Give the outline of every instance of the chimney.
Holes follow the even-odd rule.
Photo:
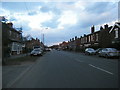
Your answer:
[[[71,43],[71,38],[70,41]]]
[[[95,29],[94,24],[91,28],[91,33],[94,33]]]
[[[104,25],[104,28],[107,29],[108,28],[108,24]]]
[[[12,22],[8,22],[7,25],[12,28],[13,28],[13,23]]]
[[[100,30],[103,30],[103,28],[104,27],[100,26]]]
[[[74,41],[74,38],[72,38],[72,41]]]
[[[77,38],[77,36],[75,36],[75,41]]]

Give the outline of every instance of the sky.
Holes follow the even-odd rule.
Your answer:
[[[42,42],[43,40],[43,33],[44,35],[44,43],[49,46],[52,45],[57,44],[64,41],[68,41],[76,36],[79,37],[85,35],[83,34],[88,34],[92,33],[90,31],[91,26],[95,25],[95,31],[98,31],[100,27],[100,26],[104,26],[104,24],[108,24],[109,26],[114,25],[118,18],[118,2],[114,1],[116,0],[110,2],[106,1],[104,2],[103,0],[98,2],[94,1],[95,2],[85,1],[80,1],[76,0],[78,1],[71,1],[63,2],[65,1],[57,2],[48,1],[32,2],[6,2],[1,2],[0,5],[3,7],[1,8],[0,9],[0,16],[5,16],[8,20],[9,21],[13,22],[13,26],[14,28],[18,28],[22,26],[23,33],[23,37],[24,36],[30,35],[35,38],[39,38]]]

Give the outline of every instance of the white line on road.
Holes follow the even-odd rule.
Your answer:
[[[110,72],[101,68],[95,66],[91,64],[88,64],[91,66],[95,68],[105,72],[110,74],[112,75],[114,74]]]

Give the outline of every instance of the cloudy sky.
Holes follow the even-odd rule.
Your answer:
[[[38,2],[1,2],[0,5],[2,5],[2,8],[0,8],[0,16],[5,16],[9,21],[13,22],[15,28],[20,27],[22,26],[23,30],[23,36],[30,35],[35,38],[37,37],[38,38],[41,40],[42,40],[42,35],[44,32],[45,44],[49,46],[50,45],[56,44],[63,41],[67,41],[76,36],[80,37],[81,36],[85,34],[89,34],[90,32],[90,27],[93,25],[95,25],[96,31],[100,29],[99,28],[102,24],[102,26],[107,23],[107,24],[112,25],[117,21],[118,17],[118,2],[102,2],[104,1],[96,2],[75,1],[59,2],[52,2],[42,1]]]

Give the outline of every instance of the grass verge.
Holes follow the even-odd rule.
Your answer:
[[[25,56],[23,57],[15,58],[13,59],[7,58],[5,64],[6,65],[20,65],[25,63],[34,62],[40,57],[36,56]]]

